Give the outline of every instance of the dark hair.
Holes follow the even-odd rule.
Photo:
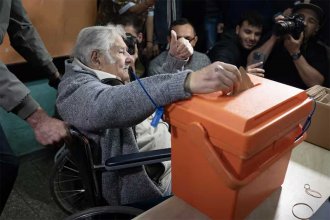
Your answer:
[[[118,17],[115,21],[115,24],[119,24],[125,26],[132,25],[137,32],[139,33],[143,31],[143,22],[141,18],[140,17],[133,14],[128,14],[126,15],[122,15]]]
[[[322,26],[324,19],[325,15],[323,9],[320,7],[314,4],[308,3],[299,3],[295,5],[292,10],[292,15],[301,9],[309,9],[315,12],[316,13],[319,24],[321,24]]]
[[[168,33],[170,37],[171,33],[171,29],[172,30],[174,26],[183,25],[189,24],[193,29],[193,30],[196,35],[196,32],[193,26],[189,21],[189,20],[185,18],[181,18],[179,19],[178,19],[174,21],[170,24],[169,32]]]
[[[262,15],[260,15],[257,11],[251,10],[252,11],[247,11],[243,13],[237,25],[242,26],[243,22],[246,21],[251,25],[254,26],[259,27],[263,27],[263,19]]]

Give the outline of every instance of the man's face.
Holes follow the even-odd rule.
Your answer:
[[[131,61],[131,58],[127,51],[127,47],[125,43],[122,38],[123,37],[117,36],[113,45],[109,52],[114,61],[114,63],[110,63],[108,58],[104,55],[100,62],[101,62],[101,70],[112,74],[115,75],[125,82],[128,82],[129,80],[128,68]]]
[[[304,37],[305,41],[306,41],[316,34],[319,29],[319,23],[317,15],[313,10],[309,9],[301,9],[297,11],[297,13],[304,16],[304,22],[305,26],[304,31]]]
[[[185,24],[183,25],[177,25],[172,27],[172,31],[173,29],[177,34],[177,39],[182,38],[182,37],[188,40],[190,43],[192,47],[196,47],[195,46],[198,40],[193,28],[190,24]],[[169,41],[170,43],[170,39],[168,39]]]
[[[128,33],[137,38],[138,43],[141,43],[143,39],[143,37],[142,33],[140,33],[135,29],[133,25],[126,25],[128,26],[124,26],[124,29],[126,33]]]
[[[262,28],[260,27],[250,25],[247,21],[243,21],[242,25],[241,26],[237,25],[236,28],[236,33],[238,36],[241,46],[246,49],[249,50],[253,49],[259,41],[262,33]]]
[[[123,26],[126,33],[128,33],[135,37],[137,37],[138,34],[135,28],[131,25],[126,25],[128,26]]]

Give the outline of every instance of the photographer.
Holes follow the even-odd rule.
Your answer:
[[[256,51],[264,56],[264,61],[265,77],[279,82],[303,89],[306,89],[315,85],[321,85],[325,84],[327,75],[329,73],[329,69],[327,59],[326,49],[317,43],[317,33],[324,19],[324,14],[321,8],[312,4],[301,3],[296,5],[292,10],[292,13],[290,17],[279,16],[275,18],[276,22],[272,36],[260,47],[254,50],[248,57],[248,63],[252,63],[253,55]]]

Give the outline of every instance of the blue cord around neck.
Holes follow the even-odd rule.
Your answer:
[[[134,79],[138,81],[139,85],[141,86],[143,90],[150,100],[156,109],[159,108],[159,107],[149,94],[146,90],[143,84],[138,76],[132,71],[131,72],[132,76],[133,74]]]
[[[157,127],[158,124],[163,115],[164,111],[164,108],[162,106],[158,106],[156,103],[149,94],[146,90],[143,84],[137,75],[132,71],[131,72],[131,73],[136,80],[137,80],[139,84],[142,88],[145,93],[156,109],[155,115],[152,120],[151,122],[151,126],[156,127]]]

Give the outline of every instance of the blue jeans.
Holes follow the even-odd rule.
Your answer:
[[[0,126],[0,216],[2,212],[8,198],[13,187],[18,171],[19,161],[17,157],[15,156],[10,147],[1,125]]]

